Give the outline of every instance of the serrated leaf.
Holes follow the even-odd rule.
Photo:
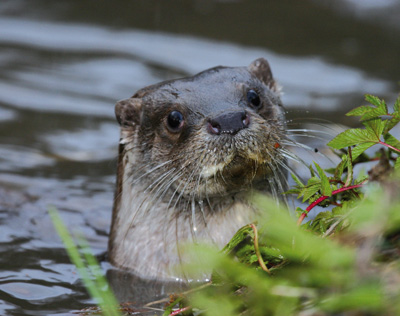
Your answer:
[[[352,159],[353,161],[369,148],[377,143],[373,142],[367,142],[365,143],[359,144],[352,149]]]
[[[283,194],[297,194],[302,193],[300,192],[304,189],[300,188],[295,188],[291,189],[287,191],[283,192]]]
[[[339,149],[367,142],[378,142],[379,140],[371,129],[362,129],[356,128],[358,129],[350,129],[343,132],[338,135],[327,144],[329,146],[336,149]]]
[[[365,98],[368,102],[372,104],[374,106],[361,106],[356,108],[352,110],[345,115],[350,116],[361,116],[361,120],[363,121],[375,118],[378,118],[385,115],[388,115],[388,111],[386,103],[378,98],[374,96],[370,95],[366,95]]]
[[[312,178],[315,177],[315,172],[312,166],[313,165],[309,165],[309,167],[310,173]]]
[[[324,172],[331,174],[335,174],[335,172],[336,168],[328,168],[324,170],[326,171]]]
[[[293,173],[291,173],[291,176],[293,180],[297,183],[299,187],[304,187],[304,185],[298,177]]]
[[[314,176],[310,178],[307,183],[307,187],[313,185],[318,184],[322,183],[321,182],[320,178],[319,178],[315,176]]]
[[[347,155],[343,155],[342,158],[342,160],[338,165],[335,170],[334,176],[336,180],[341,181],[344,170],[347,165]]]
[[[321,191],[322,195],[326,196],[330,196],[332,195],[332,191],[330,185],[329,180],[324,171],[315,161],[314,163],[317,169],[317,171],[320,177],[321,183]]]
[[[372,109],[372,110],[366,113],[361,117],[361,121],[366,121],[372,119],[379,119],[383,116],[387,116],[386,114],[382,114],[382,113],[383,112],[378,109]]]
[[[354,182],[355,185],[361,184],[362,183],[369,179],[369,177],[365,175],[361,177],[359,175],[357,178]]]
[[[376,138],[379,142],[380,138],[381,134],[382,135],[387,123],[387,121],[382,121],[381,119],[377,118],[378,119],[373,119],[363,122],[363,123],[365,126],[368,133],[370,133],[374,134]]]
[[[228,243],[222,250],[224,252],[228,254],[235,250],[236,247],[249,236],[249,235],[253,237],[253,229],[248,225],[239,229],[236,233]]]
[[[379,115],[385,115],[389,112],[388,111],[385,101],[380,99],[377,97],[372,95],[366,94],[365,96],[365,100],[373,105],[377,107],[382,114]]]
[[[360,106],[352,110],[347,113],[346,112],[346,116],[360,116],[372,110],[373,108],[370,106]]]
[[[349,149],[347,163],[347,168],[348,168],[347,172],[347,176],[345,184],[345,186],[350,186],[353,180],[353,171],[352,156],[352,152],[350,147]]]
[[[303,203],[305,202],[312,197],[315,193],[319,191],[321,187],[321,184],[319,183],[314,185],[313,185],[309,187],[305,188],[303,195]]]
[[[332,220],[334,220],[334,217],[331,211],[327,211],[323,212],[320,212],[315,218],[309,225],[309,229],[310,229],[315,232],[323,233],[328,229],[331,224]]]
[[[399,114],[400,116],[400,94],[399,96],[396,100],[394,106],[394,111],[395,113],[393,114]]]

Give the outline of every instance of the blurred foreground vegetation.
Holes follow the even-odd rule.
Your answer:
[[[267,210],[256,226],[250,225],[241,229],[224,249],[222,253],[214,249],[203,249],[213,273],[212,283],[204,289],[193,293],[181,300],[175,312],[166,311],[165,315],[177,315],[184,311],[186,315],[383,315],[400,315],[400,176],[393,171],[400,169],[400,142],[389,132],[400,122],[400,97],[390,111],[383,100],[367,94],[366,99],[370,104],[353,110],[347,114],[360,117],[363,128],[349,129],[335,137],[328,145],[337,150],[342,161],[335,167],[325,171],[316,163],[310,167],[310,177],[305,184],[293,174],[296,186],[286,193],[295,194],[309,205],[306,209],[297,208],[299,218],[296,224],[289,212],[276,206],[265,196],[257,196],[255,202],[259,208]],[[355,165],[371,161],[379,161],[368,173],[354,176],[353,171]],[[329,208],[303,225],[303,220],[316,205]],[[376,144],[382,149],[370,158],[364,151]]]
[[[205,246],[196,246],[196,252],[207,258],[208,269],[213,272],[211,282],[187,293],[172,295],[165,307],[164,315],[205,315],[209,316],[250,315],[299,315],[306,316],[343,315],[347,316],[370,315],[400,315],[400,158],[400,143],[390,132],[400,121],[400,97],[390,111],[384,101],[372,96],[365,96],[370,105],[354,109],[348,115],[359,116],[364,128],[349,129],[335,137],[329,144],[341,158],[341,162],[334,168],[324,171],[317,163],[310,167],[310,177],[305,184],[293,174],[296,185],[287,194],[295,194],[309,206],[305,209],[298,208],[296,212],[299,218],[296,222],[288,210],[278,206],[266,196],[256,196],[254,203],[261,209],[269,210],[257,222],[242,228],[222,251]],[[366,174],[354,176],[353,171],[355,165],[377,160],[376,165]],[[318,205],[328,209],[320,213],[312,220],[302,223],[309,211]],[[373,156],[368,156],[364,150],[376,145],[382,149]],[[102,305],[103,310],[110,308],[103,305],[115,301],[95,297]],[[204,270],[204,260],[200,268],[195,262],[187,268]],[[120,309],[126,315],[138,315],[133,312]],[[93,263],[89,257],[86,264],[90,267]]]

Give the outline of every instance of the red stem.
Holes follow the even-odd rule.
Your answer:
[[[190,309],[191,309],[191,306],[189,306],[176,310],[169,315],[171,316],[175,316],[185,312]]]
[[[300,226],[302,222],[307,215],[313,208],[326,199],[330,197],[328,196],[322,196],[319,198],[307,207],[304,213],[302,213],[297,222],[297,225]],[[360,184],[356,185],[345,187],[335,190],[332,192],[332,196],[339,193],[361,187],[363,186],[363,184]]]
[[[389,148],[395,151],[400,153],[400,150],[395,147],[392,146],[384,142],[380,141],[379,140],[379,144],[380,144]]]

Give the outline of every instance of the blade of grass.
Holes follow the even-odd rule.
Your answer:
[[[97,260],[94,255],[90,251],[89,246],[86,240],[82,236],[78,236],[78,244],[84,256],[90,270],[96,281],[98,288],[100,288],[102,293],[102,298],[106,307],[111,308],[112,315],[119,315],[119,313],[115,314],[115,309],[117,305],[118,307],[118,302],[113,294],[107,281],[103,274],[103,273]]]
[[[111,292],[105,294],[98,283],[97,277],[95,282],[88,271],[88,268],[66,227],[63,223],[55,207],[49,207],[48,211],[50,215],[57,232],[62,240],[65,248],[72,262],[77,268],[83,282],[91,297],[95,299],[102,310],[103,314],[106,316],[118,316],[122,315],[117,311],[118,305],[117,300]],[[92,264],[88,261],[87,261],[88,265]],[[93,271],[93,267],[89,269]],[[104,278],[102,282],[106,282]],[[93,264],[94,261],[90,259]],[[99,270],[95,272],[98,274]],[[108,298],[104,297],[108,295]],[[96,269],[98,269],[98,265]]]

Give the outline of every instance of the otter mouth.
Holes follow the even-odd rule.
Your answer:
[[[246,157],[237,156],[223,168],[220,172],[225,182],[232,184],[242,185],[248,183],[252,181],[256,178],[264,177],[267,172],[267,168],[266,163]]]
[[[206,179],[214,178],[219,175],[225,179],[223,180],[234,179],[240,179],[244,180],[265,175],[267,167],[267,162],[259,157],[246,155],[247,156],[236,155],[227,162],[223,162],[210,166],[204,167],[201,173],[202,173],[203,178],[208,178]]]
[[[249,157],[247,154],[246,157],[240,155],[236,155],[228,162],[217,164],[207,168],[203,171],[202,178],[210,181],[207,186],[208,194],[214,191],[219,194],[222,192],[230,193],[243,191],[255,185],[264,181],[271,172],[267,162],[259,158],[261,157]]]

